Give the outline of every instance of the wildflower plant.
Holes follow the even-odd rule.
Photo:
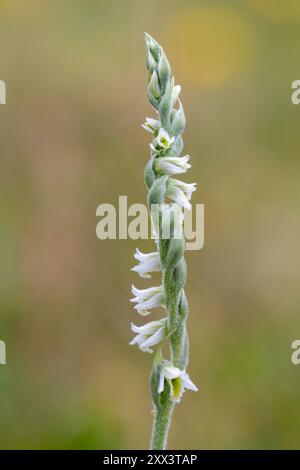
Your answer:
[[[186,263],[184,257],[185,243],[183,231],[184,208],[190,209],[190,200],[195,187],[195,183],[189,184],[173,177],[186,172],[191,167],[188,156],[181,156],[183,145],[182,134],[185,128],[186,121],[183,107],[179,98],[181,87],[174,84],[170,66],[162,47],[149,35],[145,32],[146,52],[146,61],[148,72],[148,98],[156,113],[156,118],[147,118],[142,127],[153,135],[153,139],[150,145],[150,158],[145,168],[144,177],[148,190],[148,206],[154,229],[156,248],[155,252],[145,254],[137,250],[134,256],[139,263],[132,269],[143,278],[150,278],[153,272],[162,272],[162,285],[141,290],[131,286],[134,297],[130,300],[136,304],[135,308],[140,315],[145,316],[150,314],[150,310],[159,307],[164,308],[165,314],[162,319],[139,326],[132,324],[131,328],[135,335],[130,344],[136,345],[144,352],[153,352],[153,346],[156,350],[150,382],[154,411],[154,419],[151,443],[151,449],[165,449],[174,405],[179,402],[185,389],[198,390],[186,372],[189,359],[189,342],[186,324],[188,312],[188,304],[184,290],[187,274]],[[169,346],[168,358],[164,357],[167,342]]]

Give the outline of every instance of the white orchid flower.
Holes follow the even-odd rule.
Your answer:
[[[191,205],[189,201],[190,201],[192,194],[196,189],[196,183],[189,184],[176,179],[169,178],[167,182],[167,187],[166,196],[173,200],[178,204],[188,209],[191,209]]]
[[[145,254],[136,249],[136,252],[134,256],[139,262],[139,264],[133,267],[132,270],[133,271],[137,272],[142,278],[149,278],[152,276],[148,273],[161,271],[161,266],[159,253],[157,252],[158,251]]]
[[[164,389],[165,380],[167,381],[170,387],[170,396],[172,401],[177,403],[180,402],[183,392],[187,389],[194,391],[198,391],[198,389],[194,383],[191,380],[185,370],[181,370],[175,367],[168,361],[164,361],[160,371],[158,389],[158,393],[162,393]]]
[[[155,169],[158,173],[163,174],[169,175],[185,173],[192,166],[188,162],[190,157],[187,155],[182,157],[171,157],[165,156],[167,157],[156,158],[154,161],[154,165]]]
[[[149,310],[158,307],[165,307],[165,298],[164,291],[162,286],[154,287],[142,290],[138,289],[134,286],[132,286],[132,292],[135,297],[129,300],[132,302],[136,303],[135,308],[138,312],[140,314],[144,316],[151,314]]]
[[[133,345],[137,344],[140,349],[144,352],[152,353],[153,351],[150,347],[158,344],[166,338],[167,334],[167,317],[157,321],[153,321],[139,327],[131,323],[131,330],[137,334],[129,344]]]
[[[166,150],[170,148],[173,144],[175,140],[175,137],[170,137],[168,133],[165,129],[161,128],[160,128],[157,136],[150,145],[151,149],[155,151],[164,150]]]
[[[154,119],[146,117],[146,121],[142,126],[145,130],[153,134],[157,134],[160,128],[161,128],[161,124],[159,120]]]

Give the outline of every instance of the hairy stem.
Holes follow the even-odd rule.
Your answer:
[[[170,427],[171,421],[174,405],[171,400],[169,395],[165,399],[164,405],[160,407],[156,407],[153,425],[151,442],[150,446],[151,450],[162,450],[166,449],[169,429]]]
[[[169,431],[174,407],[174,403],[171,401],[169,391],[167,391],[167,394],[163,394],[160,404],[155,407],[152,434],[150,448],[154,450],[159,450],[166,449]],[[163,277],[163,282],[167,307],[169,323],[169,331],[175,331],[176,327],[177,307],[177,302],[172,290],[172,276],[169,270],[165,270]],[[172,353],[172,347],[171,349],[171,355]]]

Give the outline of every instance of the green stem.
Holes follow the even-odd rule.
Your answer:
[[[151,444],[151,450],[159,450],[166,449],[169,430],[174,408],[174,403],[171,401],[169,388],[166,383],[166,388],[162,394],[159,405],[155,405],[155,413],[153,425]],[[177,297],[173,291],[173,282],[171,272],[166,270],[164,273],[164,286],[169,322],[169,331],[176,329],[177,317]]]
[[[177,326],[177,304],[178,304],[176,292],[174,292],[174,283],[172,277],[172,273],[167,270],[164,273],[164,278],[163,282],[167,309],[169,322],[168,327],[169,325],[169,331],[175,330]]]
[[[163,405],[164,406],[156,407],[152,433],[151,444],[151,450],[162,450],[166,449],[169,429],[170,427],[171,419],[174,405],[168,395]]]

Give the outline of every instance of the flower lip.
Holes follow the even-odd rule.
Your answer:
[[[161,127],[158,132],[157,136],[150,145],[150,146],[153,151],[157,151],[168,150],[173,144],[175,140],[175,137],[170,137],[167,131]]]

